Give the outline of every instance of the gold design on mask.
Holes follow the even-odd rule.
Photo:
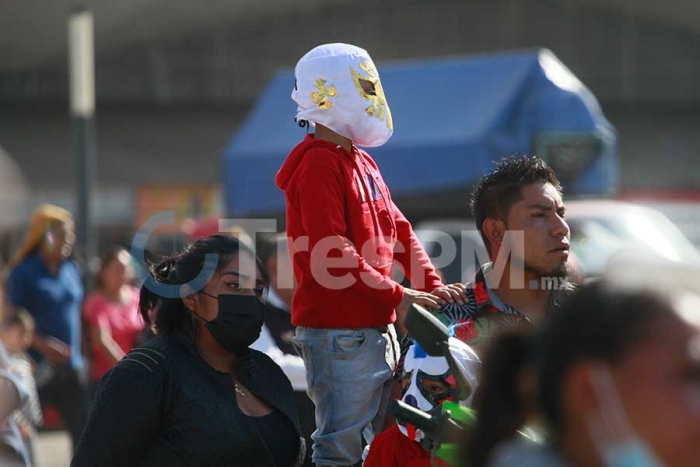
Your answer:
[[[321,78],[315,81],[313,85],[317,88],[317,92],[312,92],[311,97],[313,103],[323,110],[329,109],[332,107],[332,103],[329,99],[330,97],[337,98],[337,91],[335,86],[333,85],[326,87],[326,79]]]
[[[373,104],[365,109],[368,116],[374,116],[380,120],[385,121],[388,128],[393,130],[393,122],[390,110],[386,100],[377,69],[372,62],[363,61],[359,64],[360,68],[368,75],[364,75],[351,68],[351,75],[356,88],[361,97]],[[370,83],[374,86],[374,94],[368,93],[363,86],[361,81],[366,81]]]

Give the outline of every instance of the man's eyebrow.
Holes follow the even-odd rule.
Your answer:
[[[552,209],[552,206],[548,204],[538,203],[534,203],[527,206],[528,209],[538,209],[547,211]]]

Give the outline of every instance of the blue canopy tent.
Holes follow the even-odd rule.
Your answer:
[[[407,215],[424,215],[426,210],[439,209],[441,214],[449,214],[452,206],[468,204],[464,197],[455,197],[454,193],[463,193],[501,157],[519,153],[540,155],[553,166],[564,183],[566,195],[609,195],[614,191],[617,179],[616,141],[615,130],[605,118],[595,97],[548,49],[465,57],[378,64],[380,74],[394,121],[394,134],[386,145],[368,150],[378,164],[394,198]],[[303,138],[306,131],[294,122],[296,107],[290,96],[294,83],[293,71],[278,72],[261,96],[250,115],[225,150],[225,197],[227,214],[231,216],[278,216],[284,212],[284,196],[274,183],[275,175],[290,150]]]

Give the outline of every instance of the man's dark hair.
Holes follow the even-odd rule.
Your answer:
[[[475,219],[476,225],[488,250],[490,245],[482,229],[483,221],[488,218],[506,219],[512,206],[521,199],[523,187],[536,182],[547,182],[551,184],[561,193],[561,185],[554,172],[542,159],[534,156],[515,156],[517,157],[504,158],[494,163],[495,169],[490,173],[480,178],[473,190],[471,196],[470,205],[472,214]]]

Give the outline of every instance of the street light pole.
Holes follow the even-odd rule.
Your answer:
[[[81,6],[71,12],[68,23],[69,77],[70,107],[75,129],[77,200],[77,240],[79,248],[80,259],[85,268],[84,281],[87,290],[92,287],[92,275],[89,270],[90,261],[95,255],[95,240],[93,232],[92,200],[96,168],[95,159],[95,136],[94,123],[95,101],[94,58],[94,27],[92,13]]]

